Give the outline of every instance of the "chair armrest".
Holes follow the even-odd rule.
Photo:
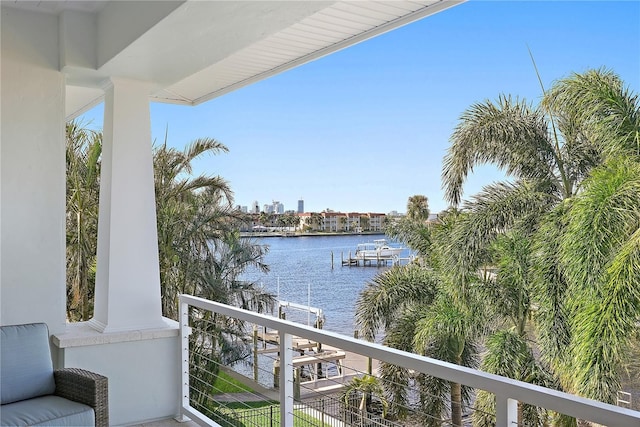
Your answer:
[[[74,368],[66,368],[53,371],[56,385],[55,395],[90,406],[94,409],[97,427],[108,427],[109,423],[108,396],[108,378],[103,376],[86,370]]]

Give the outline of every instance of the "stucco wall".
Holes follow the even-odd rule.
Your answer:
[[[0,289],[0,324],[11,324],[42,321],[47,323],[53,334],[65,329],[65,161],[64,138],[64,79],[58,68],[58,22],[56,16],[1,8],[1,66],[0,193],[1,204],[0,229],[1,240]]]
[[[180,391],[180,339],[177,335],[177,329],[173,329],[173,336],[160,338],[138,339],[134,341],[72,347],[60,349],[60,359],[66,367],[84,368],[108,377],[109,388],[110,425],[116,426],[137,424],[159,419],[175,417],[179,413]]]

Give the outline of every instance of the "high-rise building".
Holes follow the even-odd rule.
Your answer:
[[[252,213],[257,214],[261,213],[260,212],[259,202],[258,201],[254,201],[252,207]]]
[[[301,197],[298,201],[298,204],[297,213],[304,213],[304,201]]]
[[[281,214],[285,213],[284,212],[284,204],[278,201],[273,201],[273,207],[274,213]]]

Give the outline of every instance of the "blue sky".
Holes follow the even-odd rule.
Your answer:
[[[432,213],[446,208],[440,181],[442,160],[461,112],[474,103],[495,99],[502,93],[521,97],[536,105],[542,92],[527,48],[532,51],[544,84],[548,88],[553,81],[592,68],[608,67],[618,74],[632,91],[640,94],[640,1],[530,1],[471,1],[195,107],[151,104],[152,138],[161,143],[168,127],[168,144],[180,148],[199,137],[213,137],[227,146],[231,152],[205,158],[196,164],[196,172],[225,177],[235,194],[235,204],[250,206],[256,199],[261,206],[277,199],[288,209],[297,209],[297,199],[304,198],[306,211],[378,212],[405,211],[408,197],[418,194],[427,195]],[[490,182],[504,178],[493,167],[479,167],[465,184],[465,196],[471,195]],[[97,106],[81,119],[100,126],[103,107]]]

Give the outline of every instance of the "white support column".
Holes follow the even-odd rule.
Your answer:
[[[105,89],[105,104],[98,235],[97,269],[94,317],[91,321],[92,326],[102,332],[114,332],[167,327],[161,315],[161,304],[154,183],[153,174],[148,83],[112,78]]]
[[[280,345],[279,349],[280,353],[280,378],[279,382],[280,404],[280,425],[284,427],[293,426],[294,422],[293,412],[294,408],[294,381],[293,354],[292,350],[293,346],[293,339],[292,335],[283,332],[279,332]]]
[[[506,396],[496,395],[496,427],[512,427],[517,425],[517,413],[518,401],[507,397]]]

